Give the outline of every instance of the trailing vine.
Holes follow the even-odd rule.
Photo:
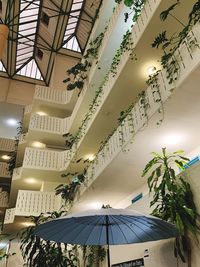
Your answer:
[[[125,5],[130,8],[130,13],[127,13],[127,12],[123,15],[125,15],[125,21],[126,23],[130,16],[131,15],[133,14],[132,21],[135,23],[140,15],[145,3],[146,3],[147,0],[115,0],[116,3],[119,4],[122,2],[124,2]]]
[[[160,20],[165,21],[170,15],[174,19],[181,25],[183,29],[178,35],[174,34],[169,38],[166,31],[159,33],[154,40],[152,44],[152,48],[157,48],[161,47],[164,53],[161,59],[161,64],[166,71],[169,84],[176,82],[180,74],[181,68],[181,64],[185,68],[184,63],[178,49],[179,49],[182,44],[186,45],[186,46],[191,57],[193,56],[191,52],[194,48],[199,47],[198,42],[192,30],[193,27],[197,22],[200,18],[199,9],[200,4],[199,0],[194,4],[193,8],[188,17],[188,24],[186,25],[177,18],[173,13],[174,9],[180,4],[180,0],[177,0],[175,4],[171,5],[168,9],[164,10],[160,15]]]
[[[19,141],[20,137],[23,132],[23,127],[22,122],[18,122],[17,133],[15,137],[15,139],[14,150],[9,153],[10,158],[8,162],[8,169],[12,176],[13,172],[13,171],[16,166],[17,153]]]
[[[164,119],[164,106],[162,100],[160,89],[160,85],[158,81],[158,76],[160,73],[160,71],[157,71],[155,74],[151,75],[147,81],[147,83],[151,88],[154,101],[154,102],[159,104],[160,102],[160,109],[159,107],[158,112],[161,116],[161,117],[157,123],[158,126],[160,126]]]
[[[114,56],[111,64],[110,71],[113,77],[117,74],[117,68],[120,62],[120,60],[123,54],[128,51],[130,56],[132,60],[137,60],[136,55],[134,51],[133,45],[134,45],[132,38],[132,34],[131,30],[127,30],[127,32],[123,35],[123,39],[120,45],[120,48],[116,51],[115,56]]]
[[[73,202],[76,195],[77,191],[80,186],[80,185],[84,183],[86,178],[86,168],[82,174],[76,173],[78,172],[74,173],[63,174],[62,177],[66,178],[69,177],[73,177],[72,181],[68,184],[61,184],[59,185],[55,188],[56,192],[55,194],[57,195],[61,195],[61,197],[64,201],[66,206],[67,204],[69,205]]]
[[[79,91],[79,95],[84,86],[85,80],[86,80],[88,76],[88,72],[92,65],[93,60],[96,60],[96,64],[98,63],[97,58],[99,49],[101,45],[107,29],[107,25],[102,33],[100,33],[94,40],[89,43],[89,48],[87,49],[85,54],[84,54],[82,62],[77,63],[76,65],[67,70],[67,73],[69,77],[63,80],[64,83],[67,83],[67,90],[71,91],[77,88]]]

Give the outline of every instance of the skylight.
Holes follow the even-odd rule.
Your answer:
[[[17,51],[16,68],[17,70],[27,63],[33,55],[34,51],[34,44],[36,37],[36,33],[38,20],[39,10],[40,0],[36,0],[30,1],[26,0],[22,0],[20,4],[20,12],[19,23],[18,38]]]
[[[73,2],[67,25],[66,28],[64,37],[63,42],[63,48],[66,48],[74,51],[81,52],[81,50],[77,40],[75,36],[74,37],[75,33],[78,22],[80,18],[81,9],[83,5],[83,0],[73,0]]]
[[[5,68],[4,67],[2,62],[0,60],[0,71],[6,72]]]
[[[27,63],[24,67],[20,69],[17,73],[19,75],[28,77],[40,80],[43,80],[41,73],[34,59],[33,59]]]

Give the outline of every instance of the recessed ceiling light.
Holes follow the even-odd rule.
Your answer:
[[[147,68],[147,72],[148,76],[151,76],[155,74],[157,70],[155,66],[151,66]]]
[[[162,141],[164,146],[178,145],[179,144],[183,142],[184,138],[184,136],[180,134],[176,133],[173,133],[166,135],[162,138],[164,140]]]
[[[32,222],[22,222],[24,223],[20,223],[25,227],[35,226],[36,225]]]
[[[12,126],[13,127],[18,125],[18,121],[16,119],[12,118],[6,120],[7,125]]]
[[[39,111],[35,113],[41,116],[47,116],[47,113],[46,113],[42,111]]]
[[[3,155],[0,157],[4,160],[10,160],[11,157],[7,155]]]
[[[24,181],[26,181],[26,183],[33,184],[37,182],[35,178],[28,178]]]
[[[89,161],[93,161],[95,159],[95,155],[93,154],[89,154],[85,156],[86,161],[88,158]]]
[[[32,142],[32,147],[39,148],[44,148],[47,146],[45,144],[37,141],[33,141],[35,142]]]

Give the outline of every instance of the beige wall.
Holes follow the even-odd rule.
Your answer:
[[[32,103],[32,101],[34,93],[35,85],[33,84],[28,83],[9,79],[1,77],[0,78],[0,102],[5,102],[15,104],[24,105],[28,105]],[[66,89],[66,85],[62,82],[66,77],[66,70],[71,67],[77,63],[78,59],[66,56],[57,55],[50,85],[51,86],[55,89]]]
[[[31,104],[34,92],[34,89],[35,85],[23,82],[0,77],[0,102],[5,102],[15,104],[23,105],[27,105]]]
[[[52,87],[55,89],[66,89],[66,85],[63,82],[63,81],[66,77],[66,70],[70,68],[76,64],[79,60],[78,59],[67,56],[57,55],[55,62],[51,80],[50,85]]]

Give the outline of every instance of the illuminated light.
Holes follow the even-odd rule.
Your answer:
[[[151,66],[147,68],[147,73],[149,77],[150,75],[150,77],[154,75],[155,74],[157,70],[155,66]]]
[[[93,154],[89,154],[85,156],[85,159],[91,161],[93,161],[95,159],[95,155]]]
[[[26,181],[26,183],[33,184],[37,182],[36,179],[32,178],[28,178],[24,181]]]
[[[47,113],[46,113],[42,111],[39,111],[35,113],[41,116],[47,116]]]
[[[164,137],[162,143],[163,141],[164,145],[168,146],[171,145],[177,145],[183,142],[184,138],[184,136],[180,134],[174,133],[170,134],[169,134],[165,136]]]
[[[11,157],[7,155],[4,155],[0,157],[4,160],[10,160],[11,158]]]
[[[92,209],[97,210],[102,208],[103,204],[103,203],[96,201],[98,202],[94,202],[90,203],[87,205],[89,209]]]
[[[47,146],[45,144],[37,141],[35,141],[32,143],[32,147],[39,148],[44,148]]]
[[[15,119],[11,118],[6,120],[7,125],[12,126],[13,127],[18,125],[18,121]]]
[[[22,222],[24,223],[20,223],[25,227],[35,226],[36,225],[32,222]]]

